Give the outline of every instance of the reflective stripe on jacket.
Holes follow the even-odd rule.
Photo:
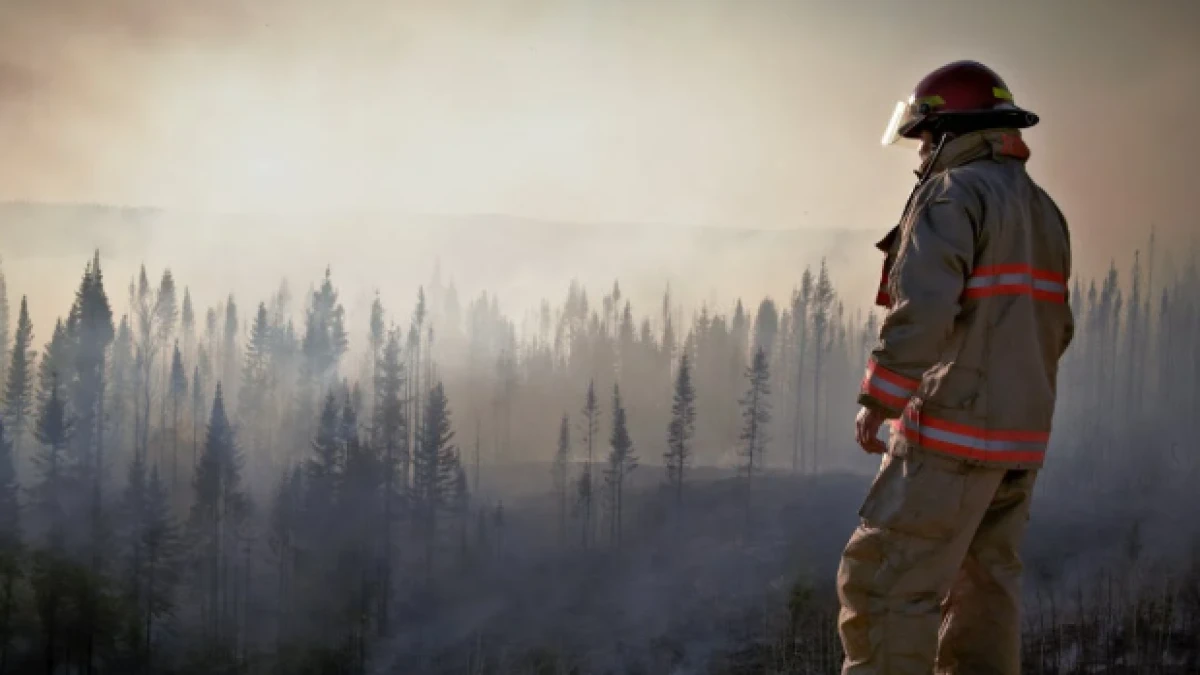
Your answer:
[[[1071,271],[1070,237],[1066,221],[1050,197],[1028,176],[1025,165],[1029,152],[1017,131],[991,131],[965,135],[947,142],[928,181],[919,189],[892,245],[885,293],[890,303],[860,389],[859,403],[885,411],[895,422],[894,442],[950,455],[967,461],[1020,468],[1040,468],[1049,440],[1055,404],[1058,362],[1073,338],[1074,324],[1066,287]]]

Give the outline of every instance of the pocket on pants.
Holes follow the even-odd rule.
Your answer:
[[[867,526],[889,530],[912,536],[933,539],[950,539],[956,534],[960,523],[966,485],[966,466],[959,462],[926,456],[922,453],[911,453],[903,458],[885,454],[882,466],[858,514]]]

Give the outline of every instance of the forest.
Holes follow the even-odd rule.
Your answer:
[[[572,674],[611,673],[832,673],[840,664],[833,571],[876,463],[853,444],[855,395],[882,316],[860,299],[840,297],[827,265],[799,271],[790,298],[756,298],[727,307],[682,307],[665,287],[661,307],[635,308],[620,289],[570,285],[560,298],[512,315],[487,290],[464,298],[438,271],[407,299],[376,298],[367,322],[349,322],[333,269],[317,270],[301,291],[285,280],[269,298],[234,297],[202,308],[168,266],[121,281],[107,278],[98,252],[85,262],[73,300],[53,325],[33,326],[24,290],[0,283],[0,673],[420,673]],[[1157,251],[1151,244],[1100,278],[1071,280],[1077,333],[1061,367],[1053,446],[1039,483],[1026,554],[1025,670],[1035,673],[1200,673],[1200,493],[1193,488],[1200,475],[1200,256]]]

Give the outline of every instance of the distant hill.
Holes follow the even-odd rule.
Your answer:
[[[36,325],[50,325],[69,303],[81,268],[94,250],[100,249],[107,276],[121,291],[111,292],[123,308],[124,289],[143,263],[155,279],[168,266],[201,306],[211,306],[233,292],[244,305],[267,299],[286,278],[295,294],[301,294],[331,266],[351,323],[361,326],[377,289],[387,305],[403,314],[411,310],[418,286],[430,284],[435,268],[441,268],[443,283],[452,282],[463,304],[485,291],[499,299],[501,310],[518,322],[544,299],[561,304],[571,281],[579,281],[597,300],[617,279],[636,316],[657,317],[668,284],[681,321],[702,304],[727,313],[739,297],[754,310],[765,295],[785,304],[807,265],[815,269],[826,258],[836,287],[850,310],[867,305],[873,297],[880,255],[872,246],[882,232],[832,227],[812,230],[741,227],[689,227],[653,224],[557,222],[494,214],[457,215],[321,214],[294,215],[208,214],[103,205],[0,203],[0,252],[11,293],[28,294]]]

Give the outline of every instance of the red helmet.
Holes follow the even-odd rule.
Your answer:
[[[1027,128],[1036,125],[1039,120],[1038,115],[1016,106],[1012,94],[1005,83],[994,71],[979,62],[964,60],[951,63],[934,71],[921,80],[907,102],[898,102],[883,138],[884,145],[891,145],[903,138],[918,139],[923,131],[961,133],[991,128]]]

